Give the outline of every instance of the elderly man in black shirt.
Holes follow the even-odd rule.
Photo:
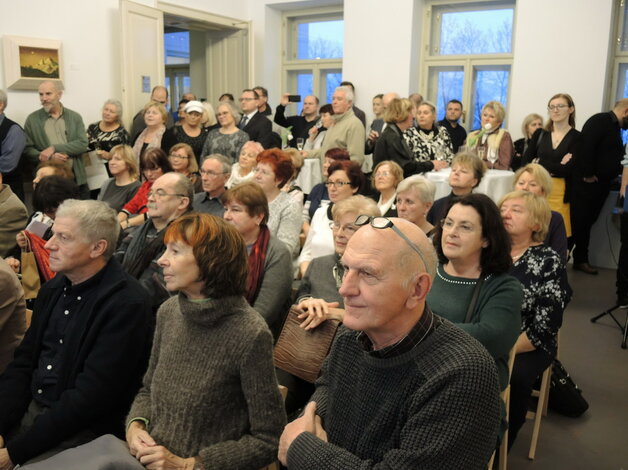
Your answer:
[[[137,281],[131,278],[112,257],[119,231],[115,212],[103,202],[67,200],[58,208],[51,238],[45,245],[50,252],[50,268],[58,274],[43,286],[36,300],[31,325],[12,362],[0,378],[0,469],[8,469],[36,458],[44,458],[107,433],[122,434],[124,430],[124,417],[138,389],[147,363],[152,335],[150,302]]]

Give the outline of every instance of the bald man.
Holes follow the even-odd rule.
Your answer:
[[[28,116],[25,123],[26,142],[24,154],[34,166],[43,161],[53,160],[64,163],[72,169],[76,182],[79,186],[81,198],[85,199],[89,198],[89,191],[82,154],[88,150],[88,144],[86,131],[81,115],[65,107],[61,102],[63,93],[60,82],[46,80],[41,83],[38,88],[39,99],[42,107]]]
[[[581,140],[581,150],[577,156],[572,178],[573,192],[570,208],[573,240],[575,245],[573,252],[574,259],[573,264],[574,269],[594,275],[599,272],[589,264],[588,252],[591,229],[598,217],[610,192],[611,183],[622,171],[621,162],[625,152],[621,134],[621,129],[628,129],[628,99],[624,98],[616,102],[612,110],[593,115],[585,123],[582,129]],[[622,292],[622,296],[626,297],[626,293]]]
[[[355,223],[361,227],[350,240],[342,258],[345,273],[340,291],[345,303],[344,327],[339,331],[313,395],[302,416],[286,426],[280,440],[279,460],[290,469],[333,469],[382,467],[399,469],[434,468],[484,469],[495,447],[500,418],[498,381],[494,361],[481,345],[461,330],[431,312],[424,301],[431,287],[436,265],[436,255],[430,241],[417,226],[405,220],[360,216]]]

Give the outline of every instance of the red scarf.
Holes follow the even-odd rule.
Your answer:
[[[270,232],[265,224],[260,227],[260,232],[255,242],[252,246],[249,254],[248,263],[249,270],[248,271],[246,287],[246,298],[250,305],[253,305],[259,293],[264,275],[264,267],[270,236]]]
[[[25,235],[29,238],[32,251],[33,251],[42,280],[47,281],[54,277],[56,273],[49,268],[49,260],[50,252],[44,248],[47,240],[44,240],[37,235],[25,230],[24,231]]]

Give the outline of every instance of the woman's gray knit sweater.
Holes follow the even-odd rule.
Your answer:
[[[251,308],[243,297],[235,296],[195,303],[188,300],[183,293],[166,301],[159,310],[152,353],[142,387],[135,399],[128,418],[144,417],[150,421],[147,430],[159,445],[163,445],[176,455],[185,458],[196,456],[205,468],[238,469],[260,468],[276,460],[278,440],[286,421],[285,413],[274,370],[272,351],[272,337],[263,318]]]

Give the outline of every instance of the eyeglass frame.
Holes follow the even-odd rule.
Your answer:
[[[335,181],[328,181],[324,182],[324,185],[328,187],[330,186],[334,186],[336,189],[340,189],[344,186],[353,184],[351,182]]]
[[[332,231],[336,230],[345,232],[345,230],[350,228],[349,232],[350,230],[354,233],[358,230],[359,226],[358,228],[355,224],[347,224],[343,226],[333,221],[329,221],[329,226]]]
[[[183,156],[176,154],[172,153],[168,155],[168,158],[172,158],[187,159],[185,160],[192,158],[188,156]]]
[[[162,198],[167,196],[186,197],[188,197],[184,194],[176,193],[166,193],[163,189],[159,188],[153,192],[152,188],[149,192],[148,191],[147,198],[154,197],[152,196]]]
[[[547,107],[548,111],[562,110],[563,109],[571,107],[569,106],[571,105],[560,103],[562,104],[552,105],[548,105]]]
[[[353,224],[359,227],[369,224],[374,228],[381,229],[390,228],[406,242],[408,246],[414,250],[419,256],[424,265],[426,270],[428,269],[428,264],[425,257],[419,247],[408,238],[389,218],[382,216],[369,216],[364,214],[358,216]],[[384,220],[386,223],[382,226],[375,225],[376,220]]]

